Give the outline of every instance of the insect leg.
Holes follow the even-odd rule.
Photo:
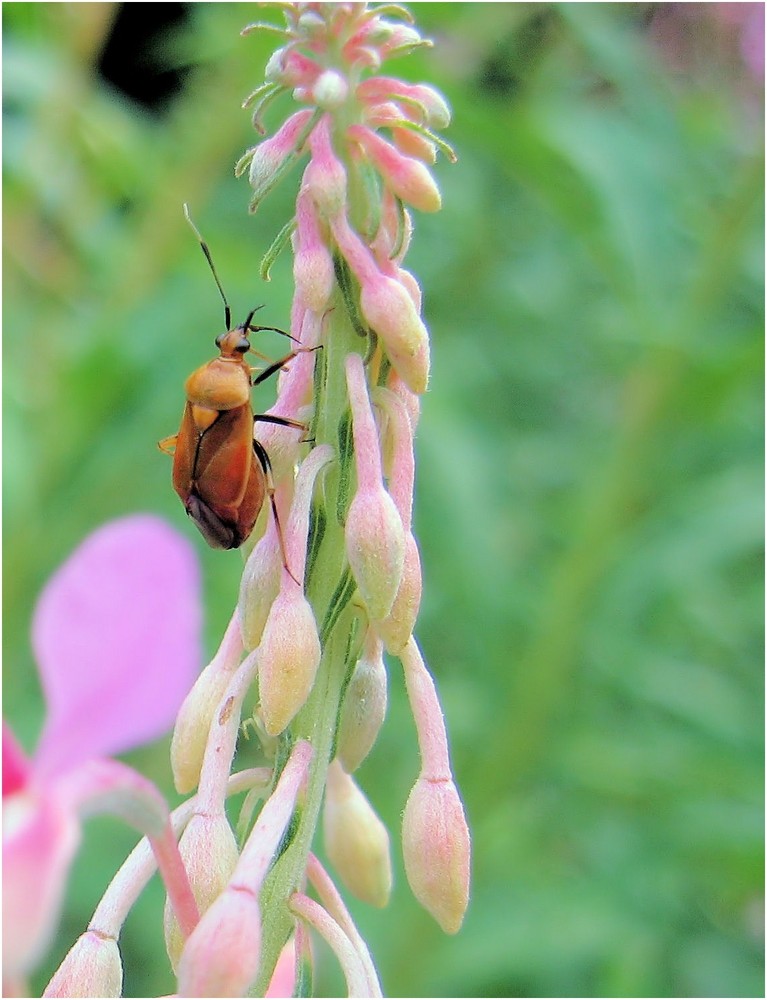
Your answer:
[[[300,353],[306,353],[318,350],[319,347],[311,348],[298,348],[279,360],[274,362],[261,372],[252,382],[253,386],[258,385],[281,369],[284,365],[294,358]]]
[[[271,463],[265,448],[254,438],[253,444],[254,452],[260,463],[266,479],[266,491],[269,497],[278,537],[283,567],[298,586],[303,586],[296,578],[288,565],[282,528],[276,505]]]
[[[178,434],[175,434],[165,438],[158,442],[158,448],[166,454],[173,455],[177,444]]]

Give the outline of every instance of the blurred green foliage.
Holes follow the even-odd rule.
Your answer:
[[[763,779],[762,544],[763,147],[761,91],[739,57],[734,29],[710,5],[429,3],[411,7],[436,47],[393,64],[392,71],[437,85],[452,103],[458,165],[437,164],[445,210],[418,220],[409,265],[422,282],[433,343],[433,377],[419,428],[416,519],[427,588],[417,632],[441,691],[474,839],[474,898],[462,933],[447,940],[412,900],[404,878],[396,832],[418,760],[397,662],[392,662],[390,716],[360,781],[394,834],[396,891],[385,912],[353,907],[391,996],[762,996]],[[128,99],[93,71],[117,5],[5,3],[4,14],[4,711],[28,749],[41,726],[42,706],[28,637],[35,597],[48,575],[88,532],[107,519],[141,509],[161,513],[197,544],[204,569],[208,652],[214,650],[236,598],[241,556],[206,550],[170,488],[170,464],[155,442],[178,427],[186,374],[211,356],[222,318],[219,297],[180,209],[186,200],[207,239],[237,317],[262,300],[270,323],[288,322],[290,261],[281,258],[267,287],[258,278],[259,259],[289,214],[296,181],[287,180],[254,218],[247,215],[248,186],[233,179],[232,164],[255,137],[240,102],[260,82],[273,37],[237,33],[259,8],[237,4],[188,4],[188,21],[145,54],[146,63],[185,70],[181,92],[153,114]],[[113,820],[88,821],[60,935],[35,984],[39,990],[82,927],[135,836]],[[160,935],[161,890],[153,883],[125,928],[126,995],[156,995],[173,990]],[[172,798],[166,742],[130,755]],[[320,989],[331,996],[343,987],[331,957],[320,947]],[[270,406],[272,389],[262,387],[255,405]]]

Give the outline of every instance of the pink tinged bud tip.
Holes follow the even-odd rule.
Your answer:
[[[396,127],[391,130],[396,149],[404,155],[418,159],[425,163],[435,163],[437,150],[436,144],[418,133],[406,128]]]
[[[321,648],[313,610],[296,580],[303,581],[311,500],[316,477],[334,456],[330,445],[320,445],[314,449],[302,464],[296,480],[294,497],[285,535],[286,556],[290,572],[283,568],[281,589],[271,608],[264,629],[260,647],[259,685],[262,716],[267,733],[273,736],[282,732],[304,704],[312,688],[321,656]]]
[[[283,948],[277,961],[272,977],[264,994],[266,998],[293,998],[297,979],[296,971],[296,945],[295,938],[290,938]]]
[[[43,993],[43,997],[92,997],[117,998],[122,996],[123,968],[118,945],[115,939],[101,934],[93,930],[88,930],[76,941],[51,979]]]
[[[390,611],[400,583],[404,559],[405,543],[402,521],[393,501],[383,486],[378,434],[369,399],[362,360],[358,354],[349,354],[346,360],[346,374],[351,410],[358,487],[347,514],[345,533],[348,560],[361,595],[373,619],[384,618]]]
[[[180,795],[193,791],[198,782],[211,722],[218,705],[239,663],[242,652],[242,639],[236,613],[230,621],[219,648],[211,663],[202,671],[180,708],[174,730],[170,754],[175,786]]]
[[[401,655],[407,690],[416,725],[422,764],[421,773],[409,797],[403,819],[403,853],[407,877],[415,896],[447,933],[455,933],[460,927],[468,904],[470,877],[470,836],[461,801],[451,776],[446,730],[434,683],[424,663],[415,641],[411,637]]]
[[[453,781],[433,781],[420,777],[411,791],[404,813],[402,833],[403,855],[407,877],[414,895],[446,933],[453,934],[460,929],[468,903],[470,880],[470,837],[461,801]]]
[[[271,517],[264,534],[257,542],[247,560],[241,580],[238,607],[238,613],[244,645],[249,650],[253,650],[259,645],[269,613],[280,588],[282,557],[276,521]]]
[[[200,913],[205,913],[227,885],[239,858],[236,839],[224,813],[216,815],[193,815],[179,842],[179,850],[188,874],[190,885]],[[164,928],[166,947],[172,967],[176,971],[185,940],[170,905],[166,902],[164,917]]]
[[[296,293],[307,307],[317,313],[321,313],[329,302],[335,283],[333,260],[326,241],[322,235],[315,205],[307,189],[302,189],[297,198],[297,213],[296,250],[293,267]]]
[[[317,78],[312,87],[312,94],[315,104],[322,109],[329,111],[335,111],[346,102],[349,92],[349,87],[346,78],[336,70],[329,69],[322,72]]]
[[[381,338],[394,368],[409,388],[416,393],[423,393],[427,388],[430,364],[428,333],[410,294],[400,282],[381,273],[371,253],[349,225],[344,216],[332,222],[333,234],[343,255],[360,283],[360,307],[366,321]]]
[[[272,794],[266,802],[250,835],[229,884],[203,916],[184,947],[178,967],[178,995],[185,997],[230,997],[245,996],[257,977],[260,962],[261,918],[258,897],[270,864],[293,814],[299,792],[305,780],[312,755],[311,745],[305,741],[295,745]]]
[[[421,211],[428,212],[437,212],[441,207],[441,198],[439,190],[429,171],[421,161],[411,156],[404,155],[366,126],[352,125],[346,130],[349,138],[359,143],[367,156],[381,174],[385,182],[397,197]]]
[[[420,605],[422,590],[422,581],[420,557],[417,544],[410,528],[411,522],[415,468],[413,448],[413,432],[404,402],[393,390],[376,386],[373,399],[387,415],[388,438],[391,443],[391,459],[389,465],[389,486],[391,495],[400,514],[405,532],[405,555],[402,577],[391,611],[387,617],[375,623],[375,630],[384,641],[389,652],[399,654],[412,634]]]
[[[405,538],[405,554],[401,581],[390,612],[385,618],[374,622],[375,631],[383,641],[388,652],[399,655],[412,635],[420,607],[422,592],[422,576],[420,556],[417,543],[411,531],[407,531]]]
[[[336,218],[344,212],[347,198],[347,181],[345,168],[334,152],[330,134],[331,120],[329,115],[324,114],[314,129],[309,139],[311,159],[303,175],[303,186],[308,192],[318,209],[321,216],[327,221]]]
[[[391,890],[392,878],[388,831],[374,811],[370,803],[351,777],[347,774],[337,760],[331,763],[328,773],[326,797],[324,807],[324,838],[328,857],[345,884],[357,899],[382,909],[387,905]]]
[[[383,647],[375,632],[369,630],[364,643],[362,654],[355,667],[345,693],[340,713],[337,740],[337,755],[347,773],[351,774],[357,769],[367,756],[375,742],[384,720],[387,706],[387,675],[383,660]]]
[[[296,151],[296,145],[303,131],[312,117],[312,110],[304,109],[293,114],[271,138],[265,140],[253,150],[249,171],[249,182],[256,192],[266,189],[273,183],[274,175],[278,172],[285,162]]]
[[[402,102],[403,109],[409,110],[414,118],[439,130],[446,128],[450,123],[451,115],[449,107],[443,96],[435,89],[427,85],[409,84],[391,77],[378,76],[369,78],[361,82],[356,89],[356,97],[363,102],[376,102],[390,99]]]
[[[227,889],[209,908],[187,942],[180,959],[178,971],[178,997],[240,997],[245,995],[258,974],[261,936],[261,915],[257,898],[247,890]]]

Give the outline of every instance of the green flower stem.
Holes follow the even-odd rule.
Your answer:
[[[263,996],[282,948],[295,922],[287,907],[288,898],[301,886],[319,818],[328,770],[334,748],[339,707],[349,668],[350,639],[356,615],[349,602],[341,611],[325,642],[316,681],[309,699],[291,727],[292,739],[309,739],[314,749],[305,798],[289,845],[277,861],[265,882],[261,898],[263,926],[261,969],[253,994]],[[353,330],[341,296],[337,291],[332,304],[321,359],[325,374],[319,389],[313,434],[317,444],[329,443],[338,454],[338,431],[348,408],[344,360],[349,351],[358,350],[363,343]],[[307,587],[307,593],[314,609],[318,627],[322,627],[346,568],[344,532],[337,513],[341,469],[337,461],[328,467],[318,489],[324,508],[326,525]]]

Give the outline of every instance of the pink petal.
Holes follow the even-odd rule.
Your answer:
[[[87,759],[121,752],[159,737],[170,728],[183,699],[193,682],[201,659],[200,640],[201,614],[198,565],[191,545],[161,520],[151,515],[134,515],[110,522],[91,534],[47,582],[35,611],[31,636],[49,712],[36,756],[38,767],[47,772],[62,770]]]
[[[28,782],[31,768],[30,763],[7,723],[3,720],[2,729],[2,793],[3,797],[9,796],[22,789]]]
[[[265,998],[293,998],[296,979],[295,939],[291,937],[283,948],[277,962],[271,979],[265,994]]]
[[[5,798],[3,812],[3,972],[9,978],[24,976],[44,954],[57,926],[69,867],[79,839],[79,827],[73,812],[61,806],[55,795],[40,796],[19,795]]]

